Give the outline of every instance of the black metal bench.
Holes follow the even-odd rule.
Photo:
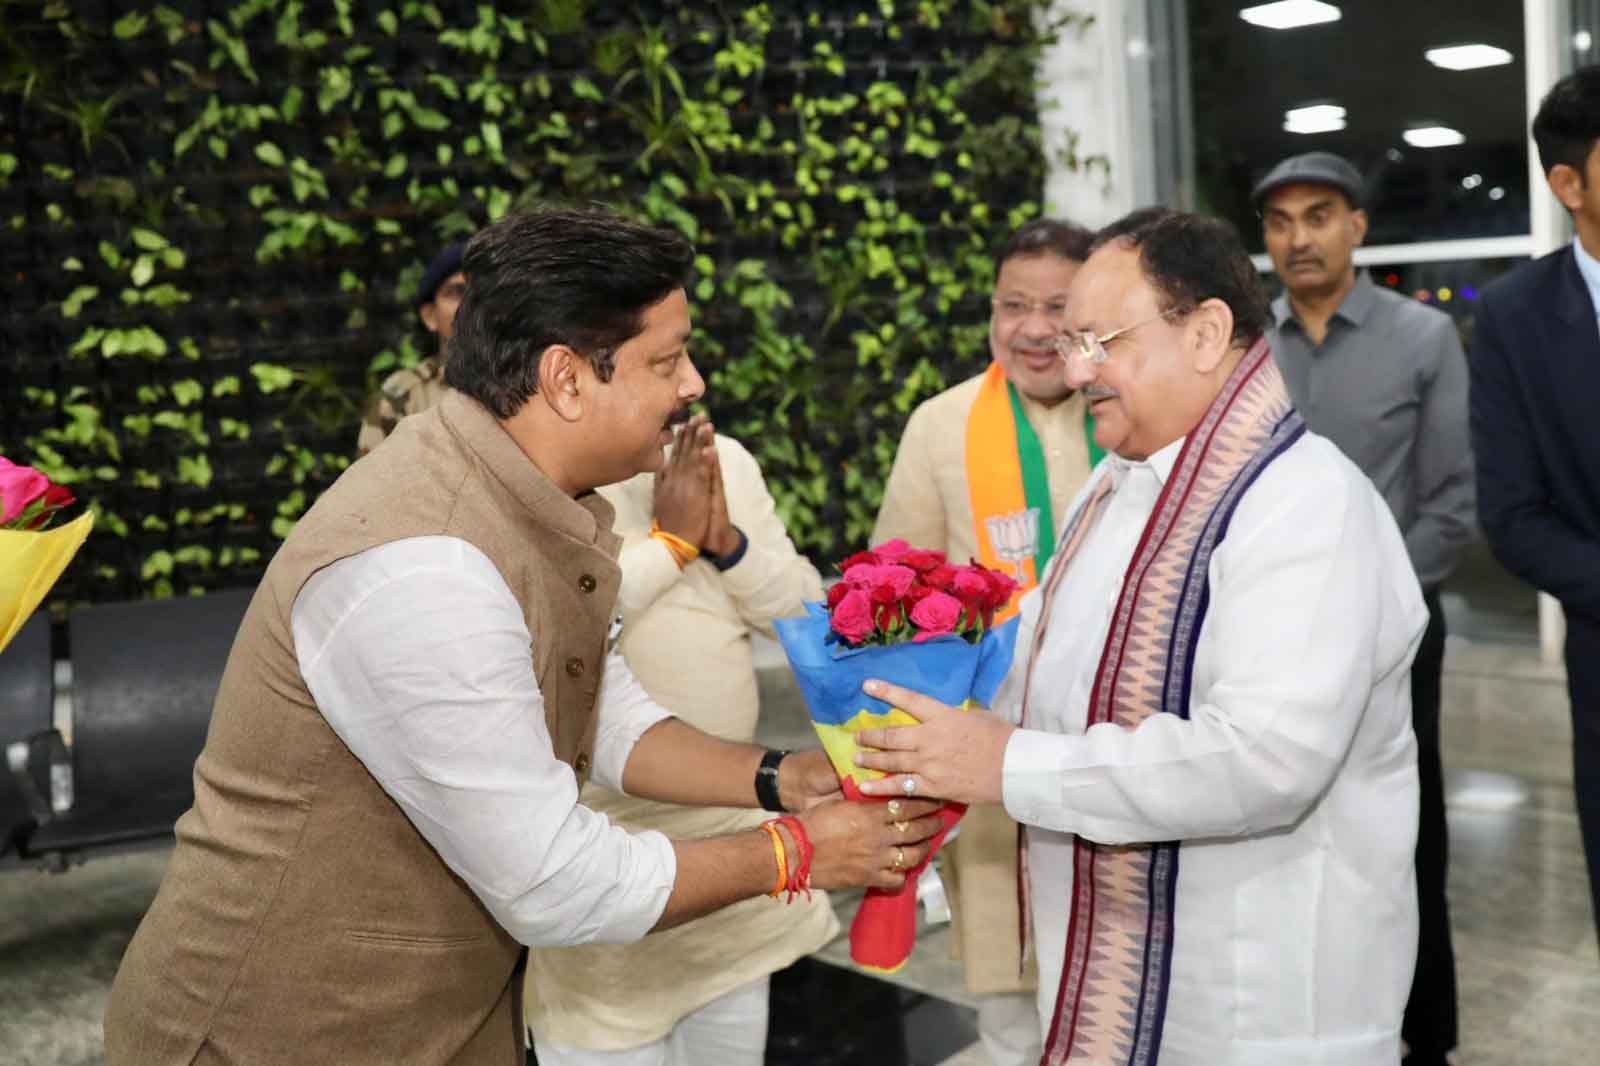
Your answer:
[[[46,629],[42,676],[37,665],[37,635],[27,648],[15,642],[0,658],[0,694],[14,671],[18,691],[27,690],[32,710],[0,718],[0,740],[7,744],[9,786],[16,796],[0,798],[0,818],[12,824],[18,799],[27,816],[10,830],[10,845],[0,864],[48,865],[60,869],[93,853],[169,842],[175,820],[193,803],[192,764],[203,746],[218,683],[252,591],[238,590],[198,597],[89,606],[72,611],[67,621],[68,649],[72,669],[70,746],[51,725],[50,708],[54,700]],[[40,675],[47,681],[43,696],[36,694]]]

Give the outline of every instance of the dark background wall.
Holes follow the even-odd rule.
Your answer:
[[[711,414],[760,457],[794,536],[822,560],[866,538],[901,425],[915,402],[984,365],[990,252],[1011,227],[1037,212],[1044,171],[1034,113],[1035,5],[951,0],[730,5],[542,0],[513,4],[262,0],[0,3],[0,267],[8,294],[0,313],[0,452],[67,482],[100,513],[97,529],[55,594],[80,601],[160,596],[253,582],[294,520],[352,458],[360,404],[377,379],[429,350],[409,302],[424,261],[446,241],[541,198],[595,199],[687,233],[701,252],[694,292],[697,358],[709,373]]]

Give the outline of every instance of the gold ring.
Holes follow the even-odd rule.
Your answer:
[[[903,869],[904,865],[904,855],[903,848],[897,847],[893,864],[892,869],[896,871]]]
[[[897,817],[901,812],[901,807],[900,802],[896,799],[890,799],[887,804],[887,810],[891,817]]]
[[[908,822],[902,821],[896,821],[893,824],[898,833],[903,836],[908,832]]]

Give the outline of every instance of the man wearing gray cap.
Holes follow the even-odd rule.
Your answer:
[[[1286,290],[1274,303],[1270,342],[1294,403],[1312,431],[1331,439],[1373,482],[1395,515],[1428,607],[1429,623],[1414,662],[1411,682],[1413,725],[1417,740],[1421,806],[1416,861],[1420,925],[1418,960],[1402,1032],[1409,1049],[1406,1066],[1443,1066],[1457,1041],[1455,970],[1446,898],[1447,840],[1439,741],[1440,689],[1445,630],[1438,588],[1474,534],[1474,492],[1467,409],[1468,368],[1455,325],[1445,313],[1377,286],[1352,261],[1367,229],[1362,176],[1348,160],[1328,152],[1312,152],[1281,161],[1253,189],[1268,253]]]

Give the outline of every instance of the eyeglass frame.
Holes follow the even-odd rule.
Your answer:
[[[1054,339],[1055,351],[1064,363],[1069,363],[1075,355],[1096,366],[1102,365],[1111,357],[1106,348],[1107,344],[1141,327],[1176,314],[1186,314],[1187,310],[1177,307],[1169,307],[1148,318],[1102,335],[1097,335],[1089,330],[1078,330],[1064,331]]]

